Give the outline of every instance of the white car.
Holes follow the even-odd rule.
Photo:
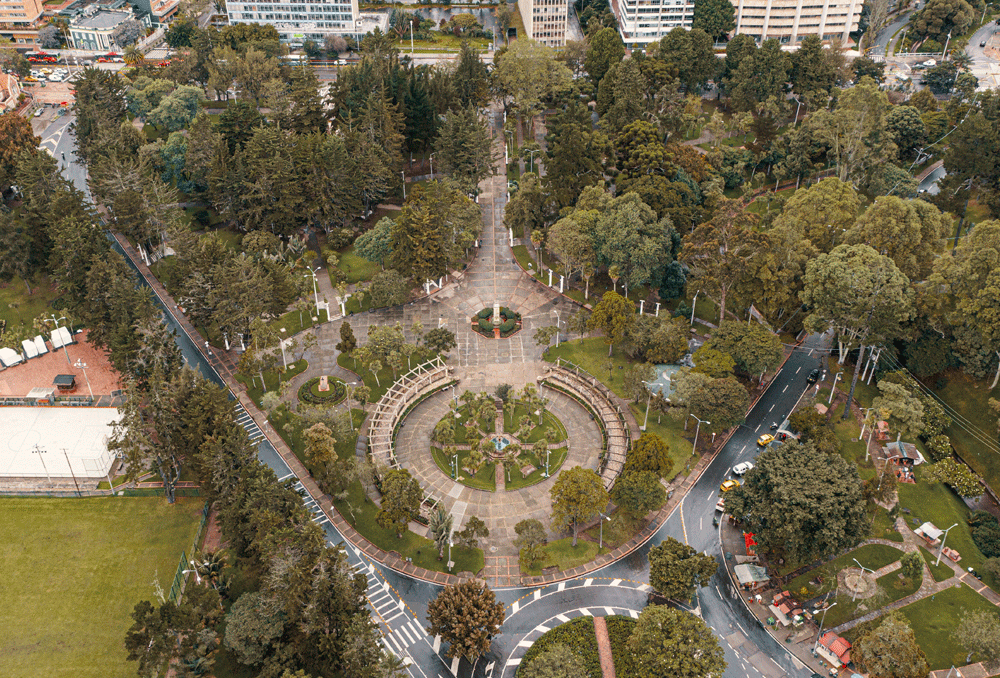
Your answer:
[[[47,77],[47,79],[51,82],[62,82],[63,79],[61,75],[56,74],[52,74]]]
[[[750,462],[743,462],[733,467],[732,472],[735,475],[742,476],[754,468],[754,464]]]

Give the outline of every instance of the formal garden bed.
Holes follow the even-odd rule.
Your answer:
[[[519,666],[528,667],[535,658],[558,645],[565,646],[581,660],[584,671],[578,678],[602,678],[602,673],[593,616],[588,615],[575,618],[548,631],[536,640],[522,658]],[[627,643],[638,622],[629,616],[613,615],[604,618],[607,630],[616,676],[638,676],[636,665],[628,648]]]
[[[461,398],[463,404],[454,407],[436,424],[431,437],[431,454],[440,470],[456,481],[473,488],[488,491],[496,491],[496,464],[503,464],[506,476],[505,489],[516,490],[538,483],[556,473],[566,459],[568,451],[568,439],[566,428],[558,418],[546,409],[547,400],[539,395],[535,387],[530,385],[513,397],[509,397],[503,409],[503,431],[496,431],[497,409],[495,396],[490,394],[466,392]]]
[[[499,312],[499,318],[495,318],[494,308],[484,308],[471,318],[472,330],[484,337],[493,338],[497,335],[495,330],[499,330],[500,338],[508,338],[521,330],[522,322],[520,314],[506,307],[500,307]]]
[[[328,391],[320,390],[323,377],[313,377],[301,385],[298,392],[298,399],[306,403],[320,405],[335,405],[343,402],[347,394],[346,383],[335,377],[327,376]]]

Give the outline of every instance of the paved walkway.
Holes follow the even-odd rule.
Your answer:
[[[396,459],[419,480],[422,488],[439,498],[444,506],[454,517],[455,528],[460,530],[469,517],[475,516],[483,520],[491,532],[483,548],[489,556],[512,556],[516,559],[518,552],[513,545],[515,525],[523,519],[536,518],[548,528],[551,509],[550,490],[558,474],[529,487],[505,491],[499,489],[493,492],[471,488],[455,481],[438,467],[429,452],[431,434],[435,425],[450,412],[451,390],[436,393],[422,402],[410,412],[396,439]],[[562,469],[579,466],[598,470],[601,447],[601,432],[586,410],[566,395],[543,387],[542,395],[550,400],[548,410],[562,422],[568,433],[568,453]],[[467,368],[458,368],[453,375],[459,380],[458,391],[491,392],[501,383],[511,383],[516,389],[535,382],[535,377],[544,368],[540,363],[528,363],[500,374]],[[561,538],[564,534],[551,532],[550,539]],[[488,565],[487,575],[499,575],[503,572],[491,572]],[[491,563],[495,568],[502,563]]]
[[[594,617],[594,626],[600,660],[602,674],[602,678],[616,678],[616,674],[614,666],[612,650],[608,632],[606,622],[604,617]]]

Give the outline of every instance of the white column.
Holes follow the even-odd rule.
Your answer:
[[[658,317],[658,314],[661,303],[660,302],[656,302],[655,316],[653,317]]]
[[[549,268],[548,275],[548,286],[552,288],[552,277],[553,271]]]
[[[510,246],[513,247],[514,245],[514,238],[512,228],[509,228],[509,238]]]
[[[560,274],[560,293],[564,293],[564,276]]]
[[[640,307],[639,311],[640,315],[643,315],[644,305],[644,299],[641,299],[640,302]]]

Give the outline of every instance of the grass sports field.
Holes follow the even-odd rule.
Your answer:
[[[127,662],[123,642],[134,604],[143,599],[154,600],[153,576],[168,593],[182,551],[190,548],[199,524],[203,500],[181,497],[173,507],[161,498],[0,498],[0,677],[38,676],[86,678],[135,676],[135,665]]]

